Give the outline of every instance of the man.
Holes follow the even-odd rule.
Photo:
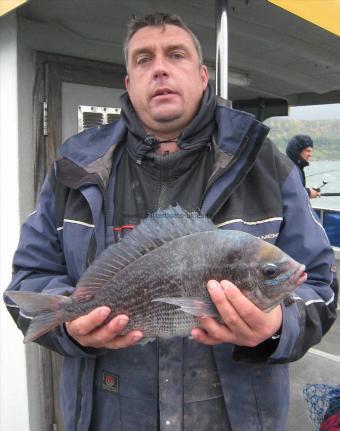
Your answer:
[[[86,131],[68,140],[43,187],[36,213],[27,218],[14,260],[15,275],[9,289],[33,290],[48,293],[71,293],[79,277],[95,256],[150,212],[178,203],[188,210],[200,207],[219,227],[247,231],[276,244],[308,267],[308,280],[291,298],[266,314],[250,303],[229,280],[208,282],[208,291],[223,319],[223,323],[210,318],[202,319],[200,328],[195,328],[190,339],[177,338],[137,344],[144,335],[138,330],[120,336],[129,319],[122,314],[105,323],[109,310],[105,305],[41,337],[38,342],[64,355],[61,395],[66,430],[127,431],[177,430],[213,431],[248,430],[284,430],[287,416],[289,389],[287,362],[300,358],[329,328],[335,318],[330,281],[331,250],[323,230],[301,202],[305,194],[302,187],[297,187],[296,175],[287,161],[265,138],[268,129],[248,114],[230,109],[224,101],[216,98],[208,81],[208,70],[202,63],[201,48],[196,38],[176,15],[155,14],[131,21],[125,45],[127,72],[126,83],[127,93],[122,98],[122,118],[118,123]],[[7,306],[24,333],[28,322],[13,304]]]
[[[303,186],[304,186],[310,199],[320,197],[321,193],[314,188],[305,188],[306,183],[304,169],[308,165],[313,153],[313,142],[310,136],[306,135],[295,135],[288,143],[286,149],[286,154],[293,162],[297,166]],[[334,302],[337,304],[339,289],[339,284],[337,274],[337,270],[336,261],[335,258],[333,264],[331,268],[333,279],[331,286],[335,296]]]
[[[298,168],[304,188],[306,184],[304,169],[307,166],[309,166],[309,160],[311,159],[313,151],[313,142],[309,135],[295,135],[288,143],[286,149],[286,154],[293,162]],[[313,187],[311,188],[306,188],[307,193],[310,198],[316,198],[320,196],[320,192]]]

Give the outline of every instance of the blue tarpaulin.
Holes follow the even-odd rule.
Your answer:
[[[316,212],[321,219],[326,232],[332,246],[340,247],[340,212],[338,211],[326,210],[322,210],[322,215],[320,210],[316,210]]]

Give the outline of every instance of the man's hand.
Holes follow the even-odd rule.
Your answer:
[[[103,325],[110,313],[110,309],[107,307],[101,307],[94,310],[87,315],[78,318],[65,324],[68,334],[82,346],[87,347],[114,349],[129,347],[135,344],[143,337],[143,333],[137,330],[129,332],[127,335],[121,336],[119,334],[126,326],[129,320],[126,315],[119,315],[115,317],[105,325]]]
[[[321,196],[320,190],[316,190],[316,189],[312,187],[312,188],[309,189],[310,193],[310,198],[313,199],[311,198],[316,198]]]
[[[211,298],[223,320],[224,324],[219,323],[214,319],[209,317],[201,318],[201,328],[194,328],[191,334],[196,341],[209,345],[213,345],[223,343],[230,343],[242,346],[254,347],[269,338],[279,330],[282,324],[282,311],[279,305],[271,311],[267,313],[261,310],[245,297],[235,285],[228,281],[224,280],[219,283],[211,279],[207,284],[209,292]]]

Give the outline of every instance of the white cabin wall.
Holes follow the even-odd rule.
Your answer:
[[[18,112],[19,158],[19,199],[20,205],[19,210],[21,223],[34,208],[34,165],[35,151],[33,139],[33,91],[35,75],[35,52],[28,43],[22,28],[22,22],[19,17],[18,22]]]
[[[2,292],[10,281],[12,267],[11,263],[13,254],[18,243],[20,220],[19,210],[20,206],[20,173],[19,116],[19,105],[18,84],[19,76],[18,72],[19,66],[17,46],[17,20],[15,11],[1,18],[0,23],[0,200],[1,210],[0,221],[1,237],[0,270],[1,290]],[[22,341],[23,337],[14,324],[2,301],[0,301],[1,315],[0,341],[1,347],[0,365],[1,369],[0,428],[3,431],[21,430],[28,431],[29,427],[28,414],[25,349]]]
[[[33,94],[35,75],[35,62],[36,52],[31,45],[23,24],[22,19],[18,16],[18,102],[18,121],[19,157],[19,207],[20,225],[24,221],[28,214],[34,210],[34,180],[35,146],[33,140],[33,129],[34,125],[33,112]],[[40,392],[41,378],[39,369],[37,365],[39,362],[39,348],[33,343],[26,346],[27,385],[29,390],[28,402],[29,420],[29,429],[32,431],[42,431],[46,423],[40,419],[45,413],[41,411]]]

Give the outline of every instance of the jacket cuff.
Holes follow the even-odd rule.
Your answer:
[[[68,333],[63,323],[59,328],[58,341],[63,350],[63,354],[67,356],[74,356],[79,357],[94,358],[99,355],[103,354],[108,350],[104,349],[88,348],[82,346],[73,339]]]
[[[296,344],[300,334],[300,313],[297,305],[298,304],[294,303],[287,306],[282,304],[283,319],[282,328],[278,346],[268,359],[272,363],[281,363],[290,362],[291,354]]]
[[[289,361],[290,354],[298,338],[300,332],[299,327],[299,312],[296,303],[287,305],[283,304],[281,305],[282,309],[282,318],[283,318],[279,336],[274,336],[254,347],[234,346],[233,357],[234,360],[254,363],[268,362],[273,363],[283,363]]]

